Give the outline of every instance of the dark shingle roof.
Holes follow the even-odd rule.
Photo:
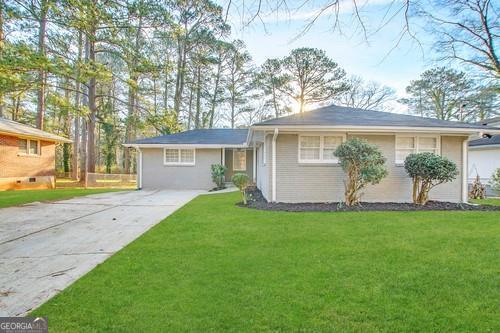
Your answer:
[[[495,145],[499,145],[500,147],[500,135],[495,135],[490,138],[483,138],[475,140],[470,141],[469,144],[470,147],[483,146]]]
[[[481,121],[477,122],[477,124],[486,125],[487,125],[500,122],[500,116],[496,116],[496,117],[485,119]]]
[[[134,142],[134,144],[193,144],[238,145],[246,143],[248,129],[196,129],[169,135],[157,136],[157,137],[141,139]]]
[[[258,126],[285,126],[289,125],[294,126],[306,125],[319,126],[381,126],[410,127],[432,127],[482,129],[487,128],[481,125],[441,120],[401,114],[377,111],[331,105],[331,106],[324,107],[311,111],[269,120],[259,123],[253,125]]]

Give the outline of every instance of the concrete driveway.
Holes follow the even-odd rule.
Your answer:
[[[196,196],[205,192],[201,191],[147,191],[143,190],[106,193],[50,203],[37,203],[16,207],[0,209],[0,316],[19,316],[38,306],[99,264]]]

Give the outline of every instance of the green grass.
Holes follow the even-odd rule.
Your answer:
[[[500,332],[500,216],[498,212],[398,212],[296,213],[259,211],[236,207],[237,192],[199,197],[172,215],[35,311],[34,316],[48,316],[51,332],[313,332]]]
[[[484,199],[477,199],[471,200],[472,203],[484,205],[489,205],[500,206],[500,198],[488,198]]]
[[[66,199],[74,197],[82,196],[113,191],[117,189],[108,189],[104,188],[94,189],[72,188],[68,188],[66,189],[58,189],[36,190],[22,190],[0,191],[0,208],[1,208],[19,205],[37,201],[50,201]]]

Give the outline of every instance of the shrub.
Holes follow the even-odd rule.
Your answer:
[[[364,140],[355,138],[350,139],[343,143],[335,150],[334,155],[339,158],[340,164],[347,175],[347,180],[345,183],[345,205],[350,206],[359,203],[362,194],[360,191],[368,184],[378,184],[388,173],[385,164],[385,159],[377,146],[370,144]]]
[[[489,183],[492,188],[497,191],[500,191],[500,168],[497,168],[494,172],[490,179]]]
[[[246,205],[247,204],[246,191],[250,181],[248,175],[244,173],[237,173],[232,176],[232,179],[231,179],[235,186],[239,189],[242,196],[242,200],[244,205]]]
[[[456,178],[458,173],[456,164],[448,159],[429,152],[423,153],[411,154],[405,159],[404,166],[406,171],[413,181],[413,190],[412,197],[415,204],[423,205],[427,204],[429,192],[432,188],[440,184],[451,181]]]
[[[473,183],[471,189],[469,193],[469,198],[472,199],[484,199],[485,197],[485,186],[481,183],[479,175],[477,175],[476,178]]]
[[[219,164],[214,164],[212,165],[211,166],[211,173],[212,181],[216,184],[217,188],[218,189],[222,189],[224,188],[225,178],[225,172],[227,171],[227,167],[223,165]]]

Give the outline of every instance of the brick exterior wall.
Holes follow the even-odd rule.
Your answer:
[[[19,155],[18,141],[18,137],[8,135],[0,134],[0,189],[23,188],[52,188],[55,175],[55,142],[40,141],[40,150],[41,154],[36,156],[23,155]],[[35,177],[37,181],[30,183],[29,181],[29,177]],[[11,183],[16,184],[14,187]]]

